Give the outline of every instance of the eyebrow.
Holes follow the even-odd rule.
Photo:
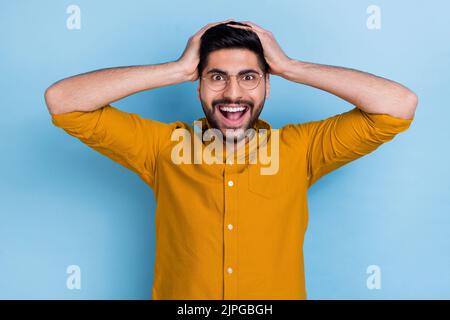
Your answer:
[[[206,73],[208,74],[213,73],[217,73],[225,75],[227,75],[229,74],[225,71],[217,68],[213,68]],[[242,75],[251,72],[259,73],[259,72],[253,69],[244,69],[239,72],[238,75]]]

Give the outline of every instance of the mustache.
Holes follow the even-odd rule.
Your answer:
[[[253,108],[253,104],[251,101],[245,100],[241,100],[233,101],[229,99],[219,99],[221,100],[216,100],[212,102],[212,106],[215,108],[217,105],[221,105],[223,104],[227,105],[231,104],[242,105],[247,105],[251,108]]]

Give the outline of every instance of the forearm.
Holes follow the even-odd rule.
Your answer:
[[[92,111],[120,99],[138,92],[164,86],[180,83],[190,80],[181,66],[176,61],[161,64],[110,68],[106,69],[102,69],[66,78],[57,82],[48,88],[45,93],[45,98],[49,111],[53,114],[64,113],[74,111]]]
[[[282,75],[286,79],[317,88],[328,92],[340,97],[364,111],[369,113],[388,114],[400,118],[409,119],[413,118],[417,103],[417,96],[410,90],[401,84],[367,73],[352,69],[309,63],[291,59]]]

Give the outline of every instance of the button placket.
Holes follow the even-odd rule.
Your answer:
[[[238,206],[237,202],[238,174],[233,172],[231,165],[230,167],[225,167],[224,172],[224,184],[223,182],[225,207],[223,224],[224,228],[223,238],[224,240],[224,258],[223,265],[224,287],[224,300],[237,299],[237,278],[236,269],[238,268],[237,263],[237,234],[236,230],[237,210]]]

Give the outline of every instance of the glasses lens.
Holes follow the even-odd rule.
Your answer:
[[[210,89],[217,91],[223,90],[226,86],[227,81],[227,77],[225,75],[219,74],[212,74],[208,76],[205,78],[207,84]]]
[[[256,88],[258,85],[260,80],[260,76],[259,74],[254,72],[244,74],[239,80],[239,83],[242,88],[249,90]]]

